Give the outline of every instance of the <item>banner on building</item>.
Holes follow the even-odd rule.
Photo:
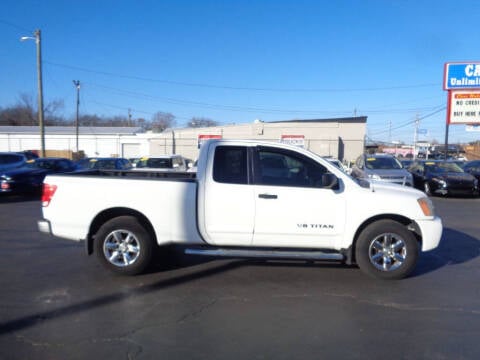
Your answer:
[[[292,145],[304,148],[305,146],[305,136],[303,135],[281,135],[281,137],[280,142],[286,144]]]

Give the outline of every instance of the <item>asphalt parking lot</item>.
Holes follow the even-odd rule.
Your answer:
[[[334,263],[277,262],[203,259],[183,256],[172,248],[150,273],[135,277],[120,277],[104,271],[95,258],[85,256],[82,244],[50,237],[37,231],[36,221],[41,215],[40,201],[33,199],[0,199],[0,289],[0,359],[310,359],[380,359],[480,359],[480,231],[479,221],[480,199],[434,198],[435,207],[445,223],[440,248],[423,255],[413,276],[400,281],[382,281],[369,278],[357,268]]]

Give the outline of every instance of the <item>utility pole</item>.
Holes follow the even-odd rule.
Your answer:
[[[38,84],[38,117],[41,136],[41,149],[42,157],[46,157],[45,146],[45,135],[44,118],[43,95],[42,69],[41,44],[41,33],[40,29],[36,29],[34,34],[35,34],[36,43],[37,51],[37,62]]]
[[[131,121],[132,117],[131,110],[129,107],[128,112],[128,126],[131,126]]]
[[[416,150],[417,138],[419,122],[418,115],[417,113],[415,123],[414,140],[413,157],[414,161],[416,158]]]
[[[38,90],[38,121],[40,129],[41,153],[42,157],[46,157],[45,146],[45,135],[44,118],[43,95],[42,69],[41,43],[41,33],[40,29],[34,30],[34,37],[28,36],[24,36],[20,38],[21,41],[30,40],[35,40],[36,44],[37,62]]]
[[[76,157],[80,156],[79,155],[79,107],[80,101],[79,97],[80,89],[80,81],[78,80],[73,80],[73,84],[75,85],[77,91],[76,92],[76,119],[75,123],[76,129]]]

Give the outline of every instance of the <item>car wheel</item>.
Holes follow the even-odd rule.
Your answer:
[[[419,249],[419,244],[413,233],[404,225],[392,220],[380,220],[369,225],[362,231],[357,240],[355,249],[356,261],[362,271],[371,276],[383,279],[400,279],[409,275],[415,267],[418,259]]]
[[[153,255],[154,245],[151,234],[141,225],[137,219],[131,216],[121,216],[110,220],[100,227],[95,237],[95,252],[97,257],[104,266],[113,272],[125,275],[135,275],[144,272],[150,263]]]
[[[424,185],[424,191],[426,195],[430,196],[432,195],[430,186],[428,182],[425,182]]]

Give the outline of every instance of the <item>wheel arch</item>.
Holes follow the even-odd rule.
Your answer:
[[[356,256],[355,251],[358,238],[361,233],[366,227],[375,222],[382,220],[390,220],[395,221],[402,224],[409,230],[413,232],[421,249],[422,237],[421,232],[419,227],[417,223],[407,217],[401,215],[395,214],[380,214],[382,215],[377,215],[365,220],[358,228],[354,234],[353,241],[350,247],[344,252],[347,258],[347,263],[350,264],[356,263]]]
[[[157,243],[156,235],[153,227],[151,223],[146,216],[141,213],[140,212],[130,208],[121,207],[117,207],[104,210],[98,214],[96,216],[91,223],[87,237],[86,242],[86,251],[89,256],[93,253],[93,244],[96,234],[102,225],[108,221],[114,218],[121,216],[131,216],[137,219],[142,226],[149,232],[156,243]]]

